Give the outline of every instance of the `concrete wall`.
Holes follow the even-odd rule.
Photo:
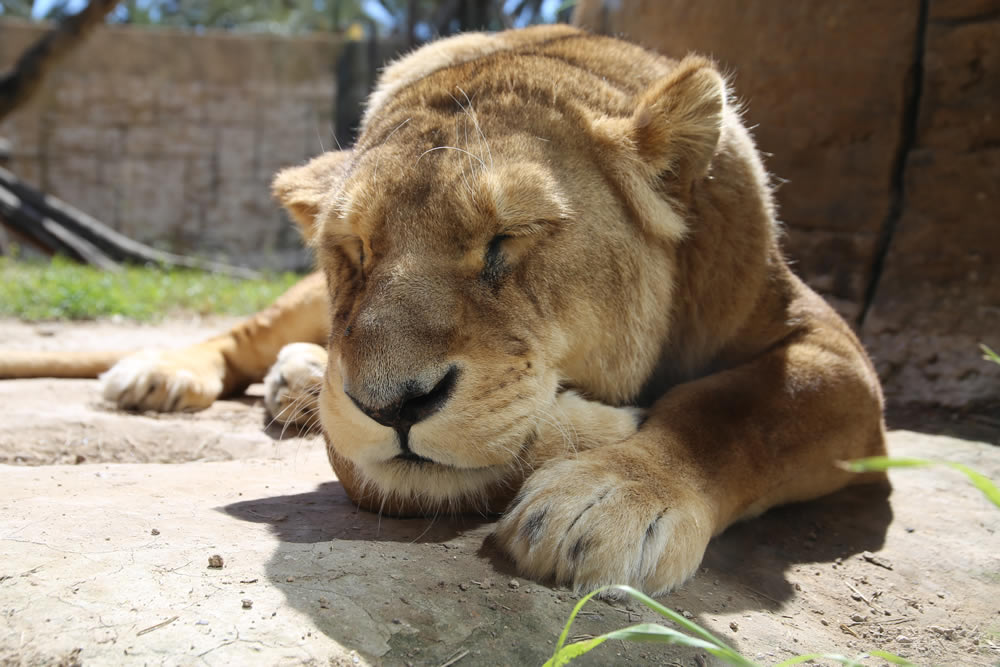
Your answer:
[[[329,146],[335,98],[335,67],[339,46],[336,38],[325,36],[287,38],[263,35],[195,34],[190,32],[113,26],[100,29],[49,76],[39,96],[0,125],[0,134],[13,141],[10,169],[29,182],[65,200],[140,241],[183,252],[228,256],[233,262],[289,266],[301,261],[302,250],[295,231],[269,196],[269,180],[280,167],[301,162]],[[39,25],[0,20],[0,68],[7,68],[45,29]]]

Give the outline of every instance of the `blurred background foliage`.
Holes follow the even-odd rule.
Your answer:
[[[569,0],[210,0],[124,0],[109,16],[109,22],[128,24],[295,34],[313,32],[345,32],[356,38],[376,35],[407,34],[412,44],[457,32],[478,29],[496,30],[567,19],[573,3]],[[83,0],[0,0],[0,16],[37,20],[56,20],[77,12],[87,3]]]

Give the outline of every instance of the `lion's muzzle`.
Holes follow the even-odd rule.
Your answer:
[[[450,365],[436,381],[409,380],[397,385],[395,390],[383,404],[375,405],[360,400],[345,387],[345,393],[355,406],[372,420],[396,431],[402,451],[400,458],[419,462],[429,460],[412,452],[409,447],[409,431],[412,426],[430,417],[442,409],[452,395],[460,374],[460,369],[455,365]],[[381,392],[381,396],[386,396],[388,392]]]

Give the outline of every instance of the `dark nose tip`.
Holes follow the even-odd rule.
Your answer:
[[[345,392],[358,409],[375,421],[383,425],[399,430],[407,430],[413,425],[428,418],[440,410],[449,399],[457,382],[459,371],[456,366],[451,366],[443,376],[428,390],[422,385],[412,381],[403,384],[398,398],[391,403],[380,407],[373,407],[362,402],[345,389]]]

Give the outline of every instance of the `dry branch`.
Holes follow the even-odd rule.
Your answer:
[[[192,268],[247,278],[257,277],[259,273],[246,268],[164,252],[130,239],[89,215],[50,195],[45,194],[26,184],[7,170],[0,168],[0,220],[50,253],[63,252],[75,259],[113,270],[118,262],[142,264],[150,263],[171,267]]]

